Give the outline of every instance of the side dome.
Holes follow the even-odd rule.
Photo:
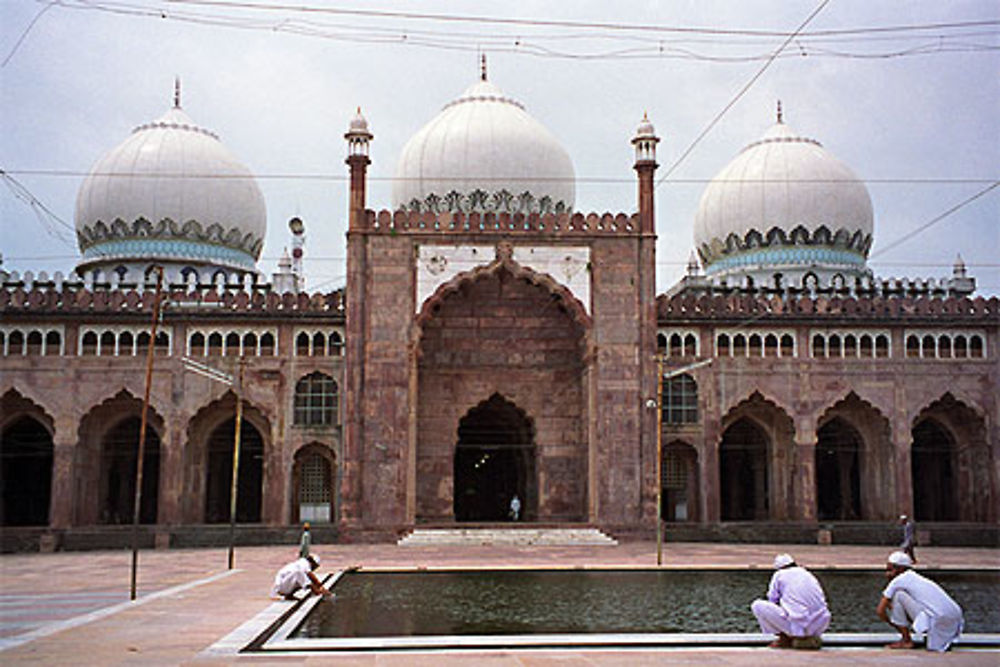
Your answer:
[[[266,208],[262,194],[251,172],[232,155],[215,134],[196,125],[177,105],[155,121],[137,127],[124,142],[99,159],[81,185],[76,201],[75,224],[82,257],[77,271],[156,263],[165,265],[173,275],[180,266],[215,267],[253,272],[261,251],[266,230]]]
[[[720,277],[749,276],[755,279],[770,278],[778,274],[794,280],[811,273],[824,283],[837,275],[858,277],[867,274],[866,259],[873,240],[873,209],[867,188],[847,166],[823,148],[818,141],[798,135],[782,122],[779,114],[779,121],[759,140],[749,145],[712,180],[703,193],[695,219],[694,234],[696,249],[709,276]]]
[[[392,200],[394,209],[440,212],[465,212],[558,213],[572,211],[575,197],[575,172],[568,154],[548,130],[525,111],[522,104],[507,96],[497,87],[484,79],[470,87],[413,136],[403,148],[396,168]]]

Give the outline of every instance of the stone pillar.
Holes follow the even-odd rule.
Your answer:
[[[721,496],[720,487],[719,461],[720,425],[717,418],[710,418],[706,415],[704,423],[704,441],[702,451],[704,456],[700,457],[702,486],[701,501],[702,505],[701,520],[706,523],[718,523],[721,517],[720,500]]]
[[[908,422],[903,422],[901,426],[898,422],[893,429],[893,442],[895,458],[896,486],[896,492],[894,516],[904,513],[913,516],[914,501],[913,496],[911,456],[911,435],[907,426]],[[886,502],[893,502],[892,498],[885,498]]]
[[[795,510],[794,517],[798,519],[811,522],[817,520],[817,504],[815,458],[816,442],[815,436],[808,438],[801,438],[797,436],[795,443],[793,482],[794,495],[793,504]]]
[[[53,442],[53,465],[50,495],[49,527],[62,529],[70,527],[73,523],[74,496],[76,491],[75,468],[74,462],[77,440],[75,430],[76,422],[61,421],[57,424]]]
[[[167,525],[174,525],[182,523],[180,501],[184,494],[183,481],[184,477],[183,462],[184,430],[187,421],[179,414],[173,414],[166,417],[160,447],[160,472],[157,523]]]

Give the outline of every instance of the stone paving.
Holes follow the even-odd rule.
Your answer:
[[[921,651],[892,652],[882,649],[826,649],[817,653],[779,651],[760,648],[587,651],[557,650],[297,656],[213,656],[207,649],[271,605],[268,593],[274,571],[296,555],[294,546],[237,548],[234,570],[228,571],[226,549],[144,551],[139,554],[138,601],[128,601],[131,554],[127,551],[12,555],[0,556],[0,664],[65,665],[73,664],[124,665],[324,664],[377,667],[407,665],[445,667],[468,665],[540,667],[644,665],[686,663],[727,665],[786,664],[921,664],[1000,665],[1000,653],[964,650],[942,656]],[[400,547],[393,545],[318,545],[313,549],[323,557],[323,571],[354,564],[370,567],[655,567],[655,543],[628,543],[616,546],[594,547],[483,546],[469,547]],[[776,551],[790,551],[806,567],[881,567],[889,548],[862,546],[665,544],[664,567],[755,567],[768,569]],[[1000,568],[1000,550],[929,547],[918,550],[921,568]]]

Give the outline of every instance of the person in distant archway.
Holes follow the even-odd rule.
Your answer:
[[[330,596],[330,592],[321,583],[313,572],[319,565],[319,556],[312,554],[304,558],[300,558],[285,565],[276,574],[272,589],[272,597],[282,597],[287,600],[296,600],[295,593],[301,590],[307,590],[317,595]]]
[[[509,515],[513,521],[518,521],[520,513],[521,507],[521,502],[517,494],[514,494],[510,502]]]
[[[784,553],[776,556],[774,562],[775,571],[771,579],[766,600],[758,599],[750,605],[763,633],[777,634],[777,639],[768,646],[774,648],[800,648],[817,649],[821,647],[820,637],[830,624],[831,617],[822,587],[816,577],[806,569],[797,565],[791,555]]]
[[[938,584],[914,571],[912,559],[903,551],[896,551],[889,555],[886,567],[886,576],[889,582],[876,609],[877,616],[900,632],[901,639],[888,645],[891,649],[907,649],[915,647],[910,632],[926,632],[926,649],[941,652],[947,651],[950,646],[960,635],[964,625],[963,610]]]

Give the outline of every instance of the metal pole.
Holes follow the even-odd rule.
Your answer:
[[[656,433],[657,452],[656,457],[656,513],[657,535],[657,566],[662,565],[663,522],[661,514],[662,510],[662,419],[663,397],[663,355],[657,355],[657,393],[656,404],[657,408]]]
[[[147,351],[144,396],[142,408],[136,468],[132,536],[132,549],[130,587],[130,599],[135,601],[137,594],[136,590],[138,559],[138,530],[140,519],[143,479],[145,444],[147,428],[154,356],[160,309],[160,300],[163,277],[163,269],[159,265],[153,268],[157,274],[151,324],[149,345]]]
[[[235,525],[237,509],[239,462],[239,454],[241,437],[242,407],[242,395],[245,360],[241,353],[239,360],[239,373],[236,385],[236,418],[233,451],[232,476],[230,506],[230,523],[228,557],[228,569],[233,569],[234,561],[234,551]]]

